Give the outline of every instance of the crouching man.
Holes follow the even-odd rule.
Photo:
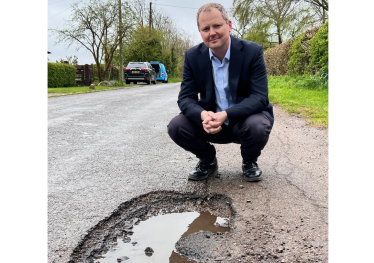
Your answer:
[[[242,167],[244,180],[253,182],[262,180],[262,172],[257,164],[257,159],[268,141],[274,120],[272,106],[268,99],[268,83],[262,47],[256,43],[239,39],[230,35],[232,24],[224,7],[217,3],[210,3],[202,6],[197,13],[197,25],[203,41],[204,42],[186,51],[181,89],[178,98],[178,103],[181,113],[170,121],[168,128],[168,132],[172,140],[179,146],[195,155],[200,160],[194,170],[190,172],[188,178],[192,180],[203,180],[218,171],[218,166],[215,147],[209,142],[218,144],[235,143],[241,144]]]

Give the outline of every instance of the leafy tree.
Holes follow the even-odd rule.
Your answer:
[[[311,25],[313,22],[313,17],[310,12],[310,6],[306,5],[306,2],[297,0],[233,0],[234,16],[238,21],[239,25],[239,30],[246,28],[245,35],[250,34],[249,36],[261,37],[263,43],[265,36],[269,45],[276,41],[279,44],[290,38],[294,37]]]
[[[49,29],[54,33],[58,35],[56,43],[66,42],[69,48],[73,43],[77,44],[76,50],[83,48],[87,49],[93,56],[98,69],[103,60],[105,64],[103,72],[98,71],[99,80],[102,81],[108,69],[112,62],[113,55],[119,45],[120,37],[124,38],[131,33],[134,21],[134,14],[127,2],[122,3],[122,36],[119,36],[118,5],[118,0],[85,0],[85,2],[71,4],[72,12],[70,19],[65,21],[65,29]]]
[[[188,48],[192,46],[190,41],[191,37],[185,32],[182,31],[162,9],[158,10],[156,7],[152,9],[152,28],[159,30],[163,33],[163,38],[161,42],[161,56],[159,60],[164,64],[169,73],[167,73],[171,76],[181,77],[184,59],[184,53]],[[149,14],[147,17],[147,23],[149,23]]]
[[[264,50],[266,50],[274,46],[274,44],[270,42],[269,41],[270,35],[271,35],[269,30],[271,25],[269,21],[265,23],[258,23],[253,25],[248,31],[248,32],[244,38],[244,39],[255,42],[263,46]]]
[[[184,57],[184,53],[188,48],[192,46],[190,36],[182,30],[176,26],[169,16],[162,10],[152,9],[152,27],[151,34],[156,42],[147,47],[139,46],[151,40],[149,37],[149,14],[144,13],[144,8],[138,7],[139,10],[135,12],[143,15],[143,19],[137,18],[139,22],[136,31],[130,36],[132,37],[125,40],[123,54],[125,64],[130,61],[133,61],[146,58],[137,56],[138,48],[147,53],[153,54],[149,61],[157,60],[163,63],[168,71],[169,76],[181,77],[183,68]],[[117,50],[113,59],[113,64],[119,65],[119,51]],[[157,54],[154,54],[148,50],[151,46],[156,47],[155,49]],[[144,6],[145,5],[144,0],[137,0],[134,2],[138,2]]]
[[[124,50],[124,61],[130,62],[131,61],[139,61],[143,62],[148,61],[154,61],[160,59],[161,55],[161,43],[163,39],[162,32],[158,30],[154,29],[150,31],[148,26],[143,26],[139,24],[133,34],[131,39],[125,47]]]

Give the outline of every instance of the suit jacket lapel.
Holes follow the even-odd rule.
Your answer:
[[[237,92],[237,88],[241,71],[242,65],[244,58],[244,53],[241,51],[242,47],[242,43],[235,38],[231,36],[231,46],[230,55],[229,76],[229,80],[230,92],[233,100],[235,103]]]
[[[201,50],[200,48],[201,53],[197,58],[200,71],[200,73],[205,83],[207,100],[208,99],[209,101],[213,96],[213,99],[215,94],[214,87],[214,83],[212,71],[211,61],[209,57],[209,49],[204,45],[202,45]]]

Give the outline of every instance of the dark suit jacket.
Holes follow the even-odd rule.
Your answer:
[[[236,104],[230,108],[226,109],[230,125],[238,122],[253,114],[263,112],[269,119],[272,125],[274,121],[272,104],[268,101],[268,83],[265,62],[263,56],[263,50],[261,46],[253,42],[242,40],[231,36],[230,64],[229,65],[229,85],[232,98]],[[204,110],[216,112],[215,92],[211,61],[209,57],[209,50],[203,42],[185,52],[185,57],[183,75],[180,92],[178,98],[178,104],[180,109],[184,115],[199,125],[202,125],[201,112]]]

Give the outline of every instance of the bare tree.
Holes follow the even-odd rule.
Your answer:
[[[83,2],[72,4],[72,13],[69,20],[65,20],[65,29],[50,29],[53,33],[57,34],[57,39],[56,43],[65,42],[69,48],[73,43],[77,44],[76,50],[83,48],[87,49],[93,56],[98,69],[98,76],[100,81],[102,81],[112,61],[114,53],[118,47],[120,42],[118,19],[118,0],[87,0]],[[133,20],[134,13],[126,2],[122,4],[122,38],[126,37],[133,27]],[[103,59],[105,63],[103,72],[99,69]]]
[[[123,53],[124,61],[128,62],[142,57],[140,53],[145,50],[149,50],[146,52],[153,55],[151,60],[159,59],[166,67],[169,72],[170,76],[180,76],[183,69],[184,55],[185,51],[192,46],[191,36],[179,28],[176,24],[167,14],[164,10],[157,8],[157,4],[152,6],[152,28],[149,30],[149,1],[141,0],[134,0],[131,4],[133,15],[134,23],[137,24],[136,28],[129,37],[124,40],[124,48]],[[114,64],[119,64],[119,49],[116,50],[113,60]],[[157,45],[157,52],[153,53],[154,50],[151,47],[152,52],[149,51],[150,45]],[[146,48],[139,46],[139,43],[148,43]],[[149,31],[151,35],[150,35],[143,30],[146,27]],[[157,35],[161,32],[161,36]]]
[[[328,13],[329,7],[328,0],[299,0],[310,4],[315,11],[315,13],[320,21],[321,21],[321,24],[324,24],[328,17]]]
[[[304,1],[317,6],[321,8],[326,11],[328,11],[328,7],[329,5],[327,0],[304,0]]]
[[[146,9],[146,5],[145,0],[137,0],[133,1],[132,7],[134,11],[135,15],[135,17],[137,24],[142,24],[140,25],[144,26],[147,20]]]
[[[162,9],[158,10],[155,7],[154,10],[153,19],[152,17],[154,28],[163,31],[163,41],[161,44],[163,57],[169,66],[170,72],[174,76],[181,75],[183,67],[184,59],[184,54],[186,50],[192,46],[191,39],[192,37],[190,36],[176,25],[176,24]]]
[[[184,59],[184,54],[186,50],[192,46],[191,40],[191,36],[190,36],[176,25],[176,24],[167,14],[164,10],[157,8],[157,5],[152,6],[152,24],[153,32],[162,31],[161,52],[160,58],[167,68],[172,75],[177,76],[182,72]],[[149,24],[149,8],[145,8],[146,12],[148,13],[145,17],[144,23]]]

